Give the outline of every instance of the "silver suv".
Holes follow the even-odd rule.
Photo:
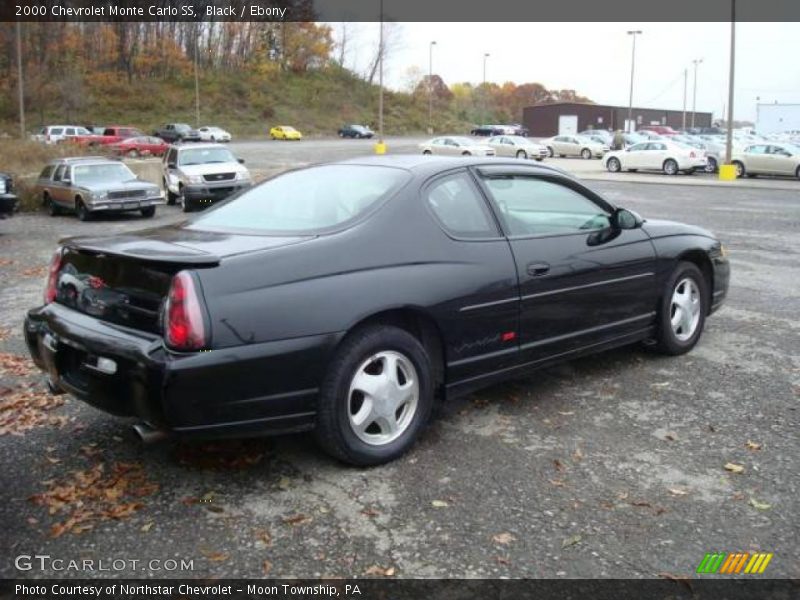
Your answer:
[[[122,162],[102,157],[89,157],[66,158],[54,160],[48,163],[40,174],[35,187],[35,193],[41,197],[42,203],[52,217],[64,211],[76,213],[80,220],[84,221],[99,213],[137,211],[146,219],[155,215],[156,205],[165,203],[163,194],[158,185],[140,179]]]
[[[163,158],[163,186],[167,194],[167,204],[180,203],[184,212],[188,212],[196,208],[204,208],[252,185],[250,173],[243,165],[244,160],[236,158],[228,148],[220,144],[208,143],[193,143],[170,146]]]

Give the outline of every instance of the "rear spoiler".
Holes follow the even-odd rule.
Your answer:
[[[95,238],[68,238],[61,241],[61,246],[72,251],[113,256],[125,259],[162,263],[197,266],[216,266],[221,262],[221,258],[213,254],[189,248],[176,244],[148,238],[131,235],[118,235],[113,237]]]

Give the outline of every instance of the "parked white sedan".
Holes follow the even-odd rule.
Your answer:
[[[691,175],[696,169],[705,169],[707,162],[704,151],[679,143],[663,140],[665,141],[649,141],[636,144],[624,150],[610,152],[604,158],[604,164],[609,172],[648,170],[655,170],[662,171],[668,175],[675,175],[681,171]]]
[[[577,135],[560,135],[542,140],[541,142],[548,150],[549,156],[558,156],[562,157],[571,156],[578,156],[586,159],[590,159],[595,157],[600,158],[611,148],[606,144],[600,143],[590,138]]]
[[[201,141],[220,142],[230,142],[232,138],[231,134],[222,128],[214,126],[205,126],[198,129],[199,137]]]
[[[494,149],[497,156],[512,157],[527,159],[529,158],[541,161],[548,156],[548,151],[546,147],[521,136],[508,135],[490,137],[486,142],[487,145]]]
[[[461,136],[443,136],[428,141],[419,145],[424,155],[475,156],[494,156],[496,153],[494,149],[487,145],[476,142],[469,138]]]

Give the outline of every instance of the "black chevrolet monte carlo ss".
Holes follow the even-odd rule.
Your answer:
[[[336,458],[358,465],[380,464],[398,457],[412,445],[429,418],[434,402],[515,376],[528,369],[627,344],[646,342],[671,355],[687,352],[699,341],[705,318],[721,305],[727,293],[730,267],[721,243],[704,229],[667,221],[646,220],[610,203],[566,173],[550,167],[495,159],[395,156],[358,159],[295,170],[277,176],[179,224],[125,235],[65,239],[51,261],[44,305],[29,311],[24,326],[29,351],[55,391],[65,391],[112,414],[137,417],[143,438],[171,434],[218,437],[261,435],[313,429],[321,446]]]

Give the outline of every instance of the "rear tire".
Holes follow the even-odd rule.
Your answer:
[[[156,206],[148,206],[150,207],[142,208],[140,211],[143,218],[152,218],[155,214],[156,210]]]
[[[737,178],[741,178],[745,176],[746,174],[746,169],[743,163],[742,163],[738,161],[732,161],[732,164],[735,166],[736,170],[736,176]]]
[[[548,146],[547,149],[549,158],[553,158],[555,154],[553,148]]]
[[[162,184],[166,194],[167,205],[175,205],[177,199],[177,195],[172,192],[168,188],[166,179],[162,179]]]
[[[695,264],[688,262],[680,262],[670,276],[664,289],[659,312],[658,331],[656,349],[664,354],[679,355],[690,351],[697,343],[702,333],[707,312],[709,299],[708,285],[703,274]]]
[[[43,196],[43,203],[49,215],[52,217],[58,216],[61,212],[58,206],[46,192]]]
[[[708,173],[716,173],[718,168],[717,162],[715,158],[711,157],[707,158],[707,164],[704,170]]]
[[[432,152],[429,150],[424,150],[423,153],[423,155],[432,155]]]
[[[126,157],[134,159],[139,157],[139,152],[135,149],[131,149],[126,153]]]
[[[412,446],[429,419],[434,399],[433,371],[430,358],[425,348],[414,336],[402,329],[385,325],[377,325],[352,332],[342,343],[329,367],[320,389],[315,436],[320,446],[333,457],[352,465],[367,466],[382,464],[398,458]],[[374,396],[362,391],[360,386],[371,382],[376,384]],[[394,371],[386,371],[388,365],[394,365]]]

